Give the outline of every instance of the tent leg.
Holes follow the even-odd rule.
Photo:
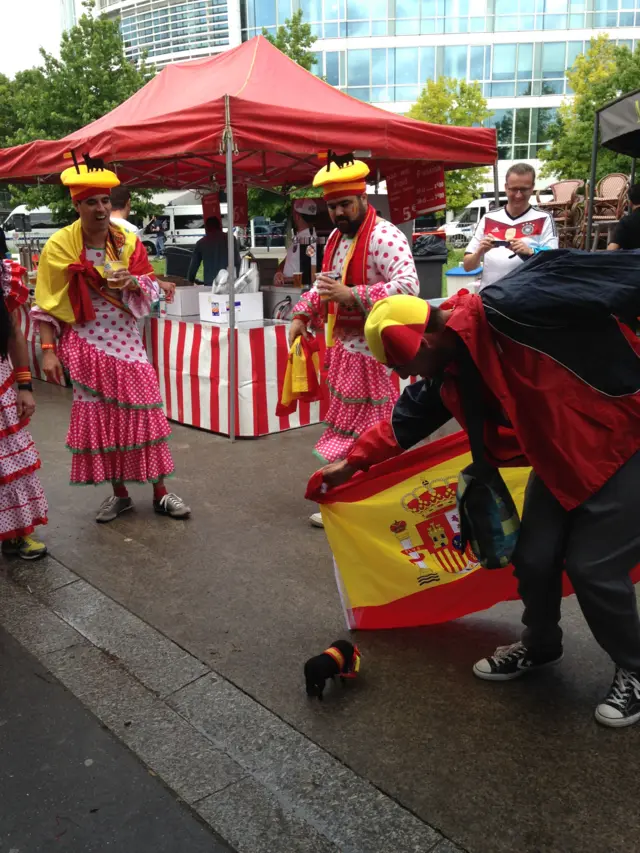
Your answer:
[[[494,195],[496,209],[500,207],[499,183],[498,170],[498,165],[496,161],[493,166]]]
[[[226,148],[226,183],[227,205],[227,224],[229,295],[229,369],[228,373],[229,381],[229,433],[230,441],[234,443],[236,436],[236,388],[237,384],[236,363],[237,342],[236,337],[235,310],[235,250],[233,230],[234,214],[233,183],[233,140],[230,131],[227,135]]]
[[[585,249],[590,252],[591,249],[594,201],[595,195],[595,188],[597,168],[597,154],[599,134],[599,115],[596,111],[594,126],[594,132],[592,146],[591,167],[588,206],[587,226],[585,244]],[[597,245],[592,248],[597,248]]]

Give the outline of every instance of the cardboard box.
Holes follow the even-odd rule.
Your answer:
[[[175,291],[173,303],[166,303],[166,316],[189,316],[198,315],[199,311],[199,295],[210,289],[203,285],[195,285],[187,287],[177,287]]]
[[[229,294],[212,295],[208,287],[207,292],[199,294],[199,311],[201,321],[228,325],[229,301]],[[235,322],[242,322],[262,320],[264,316],[262,292],[238,294],[235,297]]]

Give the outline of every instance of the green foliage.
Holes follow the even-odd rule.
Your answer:
[[[617,46],[604,34],[591,39],[589,50],[577,57],[574,66],[566,71],[568,83],[575,94],[572,100],[565,101],[558,109],[557,119],[550,128],[552,142],[550,148],[540,152],[540,157],[544,162],[542,175],[554,175],[561,179],[589,178],[595,113],[597,109],[623,94],[637,89],[640,78],[640,48],[633,53],[625,46]],[[598,179],[611,172],[630,173],[631,159],[600,148],[598,153],[597,174]]]
[[[298,9],[290,19],[286,19],[284,25],[279,26],[276,30],[275,36],[270,34],[264,27],[262,33],[271,43],[287,56],[308,71],[312,70],[317,61],[311,49],[317,38],[312,34],[311,25],[303,21],[303,9]]]
[[[96,0],[84,0],[85,11],[75,26],[62,34],[59,59],[41,49],[42,67],[19,72],[12,82],[0,77],[0,135],[2,146],[19,144],[39,139],[59,139],[101,117],[137,92],[155,73],[153,68],[142,62],[139,68],[127,60],[118,24],[102,15],[96,19],[93,15]],[[15,204],[24,203],[31,207],[49,206],[59,221],[69,221],[73,216],[73,209],[67,191],[58,185],[29,187],[11,187]],[[151,212],[150,193],[135,193],[131,206],[139,213]]]
[[[418,99],[407,115],[411,118],[431,123],[448,126],[478,126],[491,115],[479,83],[441,77],[436,81],[428,80]],[[484,168],[448,171],[445,178],[446,186],[447,206],[451,209],[461,209],[480,196],[486,172]]]

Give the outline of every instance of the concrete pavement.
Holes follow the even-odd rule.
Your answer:
[[[319,431],[316,427],[235,445],[206,433],[175,426],[173,448],[179,472],[172,487],[192,504],[195,516],[184,526],[152,515],[149,490],[132,490],[138,509],[109,526],[97,526],[92,517],[106,490],[68,487],[69,455],[63,448],[70,402],[70,392],[36,383],[39,410],[32,429],[44,461],[43,478],[51,506],[51,525],[44,533],[56,559],[167,636],[249,696],[470,853],[626,853],[635,846],[640,824],[636,809],[634,751],[640,743],[640,728],[616,732],[596,727],[592,710],[612,678],[610,665],[587,631],[573,598],[565,602],[566,658],[561,668],[514,684],[492,685],[472,679],[472,661],[519,636],[519,605],[510,604],[443,626],[408,631],[360,633],[357,640],[364,654],[363,677],[354,688],[322,704],[307,702],[301,676],[302,662],[345,632],[325,538],[305,523],[310,509],[300,497],[313,464],[310,451]]]
[[[194,853],[233,853],[232,849],[223,844],[112,735],[41,665],[0,628],[0,803],[0,850],[5,853],[47,853],[54,850],[69,853],[104,853],[110,851],[137,853],[173,853],[178,850]]]

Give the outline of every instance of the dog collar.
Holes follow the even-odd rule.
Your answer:
[[[333,658],[337,664],[341,673],[345,663],[345,659],[343,654],[335,647],[331,647],[322,652]]]

